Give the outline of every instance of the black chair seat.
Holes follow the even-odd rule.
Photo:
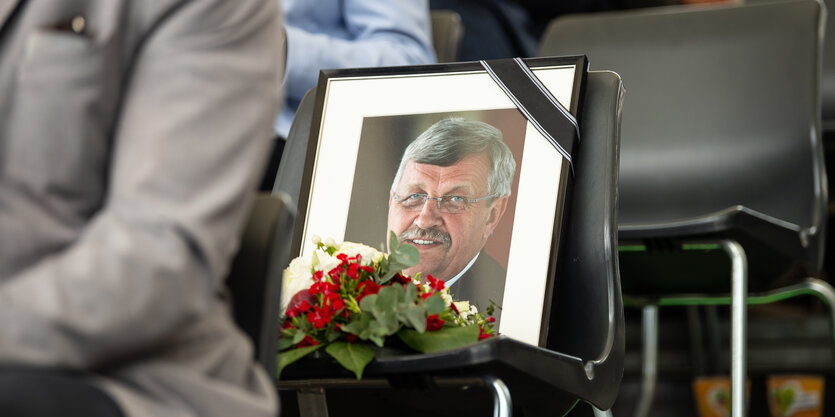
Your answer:
[[[619,228],[621,276],[624,293],[645,296],[656,296],[686,293],[725,294],[729,292],[731,276],[730,261],[715,242],[719,239],[730,239],[738,242],[745,248],[748,259],[749,292],[761,292],[776,288],[798,277],[792,275],[814,270],[818,251],[810,250],[809,245],[818,244],[819,240],[809,240],[800,227],[762,214],[742,206],[735,206],[706,216],[665,223],[643,224],[621,224]],[[676,271],[674,280],[669,277],[672,270]],[[797,265],[798,269],[791,269],[790,265]]]

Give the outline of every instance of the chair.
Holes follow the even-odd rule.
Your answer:
[[[460,16],[457,12],[450,10],[432,10],[430,13],[432,29],[433,43],[438,63],[453,62],[458,61],[460,48],[463,35],[464,27]]]
[[[820,131],[819,69],[823,11],[819,1],[799,0],[728,6],[681,6],[559,18],[551,23],[541,44],[540,55],[587,54],[591,67],[612,69],[623,77],[627,95],[622,130],[619,221],[620,261],[625,304],[644,307],[644,395],[639,402],[637,415],[649,413],[656,372],[654,355],[657,333],[657,306],[731,303],[732,341],[732,415],[744,415],[746,295],[748,304],[770,302],[808,293],[820,297],[832,310],[835,294],[827,282],[814,278],[804,279],[787,274],[793,265],[802,265],[813,273],[819,273],[823,261],[827,195]]]
[[[822,105],[822,127],[824,133],[835,132],[835,24],[830,23],[826,25],[823,46],[823,55],[821,81]],[[831,0],[823,0],[827,10],[830,11],[835,7],[835,3]]]
[[[490,412],[478,398],[490,399],[484,391],[456,390],[448,397],[448,387],[484,387],[494,398],[493,415],[505,415],[511,410],[528,415],[562,415],[581,400],[594,406],[597,414],[604,415],[615,401],[622,373],[624,342],[624,326],[618,274],[616,244],[616,196],[619,122],[622,88],[620,78],[612,72],[589,72],[581,123],[583,139],[577,154],[574,188],[569,204],[565,239],[558,267],[547,347],[540,348],[500,336],[461,349],[431,354],[382,354],[366,368],[363,381],[358,381],[328,360],[304,360],[288,366],[282,373],[279,389],[284,393],[297,393],[299,410],[292,410],[288,401],[283,401],[284,415],[322,416],[352,413],[345,408],[327,407],[325,393],[332,404],[341,398],[354,399],[349,393],[362,390],[365,405],[370,398],[404,411],[402,405],[409,400],[418,400],[409,404],[413,413],[453,413],[446,408],[465,403],[471,414]],[[315,93],[312,89],[303,100],[296,117],[276,188],[298,196],[304,156],[306,152]],[[431,388],[430,392],[409,397],[415,388]],[[362,416],[377,415],[374,411],[363,407]],[[432,410],[425,410],[427,397],[431,397]],[[378,415],[391,415],[385,409]]]
[[[289,253],[295,209],[287,195],[282,193],[272,195],[263,193],[257,195],[243,232],[240,248],[233,261],[227,280],[227,285],[231,293],[233,316],[237,325],[250,337],[254,345],[256,358],[269,374],[275,375],[276,368],[276,355],[279,325],[280,282],[283,269],[289,262]]]

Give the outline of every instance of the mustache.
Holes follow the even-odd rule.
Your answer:
[[[442,242],[447,250],[451,245],[451,237],[448,233],[436,228],[424,229],[414,226],[402,232],[398,237],[398,240],[402,243],[407,240],[421,239],[426,240],[434,240]]]

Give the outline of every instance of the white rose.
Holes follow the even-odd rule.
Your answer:
[[[297,257],[291,261],[290,265],[284,270],[282,282],[281,307],[282,314],[286,309],[288,304],[294,295],[300,291],[309,289],[313,282],[311,271],[311,266],[308,260],[301,257]]]
[[[335,252],[333,256],[322,250],[317,250],[314,251],[315,256],[318,261],[313,266],[318,270],[322,270],[326,274],[342,262],[334,255],[338,254]]]
[[[361,264],[366,266],[371,264],[373,262],[378,262],[382,257],[382,253],[372,247],[362,244],[351,242],[344,242],[338,247],[338,252],[344,253],[350,257],[360,254],[361,258]]]
[[[449,288],[444,288],[444,290],[440,291],[440,294],[445,303],[447,307],[451,305],[453,303],[453,299],[449,292]]]

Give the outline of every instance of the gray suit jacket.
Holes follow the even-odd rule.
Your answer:
[[[250,200],[249,195],[262,171],[280,98],[281,42],[280,13],[275,0],[226,1],[222,0],[0,0],[0,362],[81,370],[113,396],[129,416],[274,416],[278,401],[265,373],[252,360],[252,346],[233,324],[223,294],[223,283]]]

